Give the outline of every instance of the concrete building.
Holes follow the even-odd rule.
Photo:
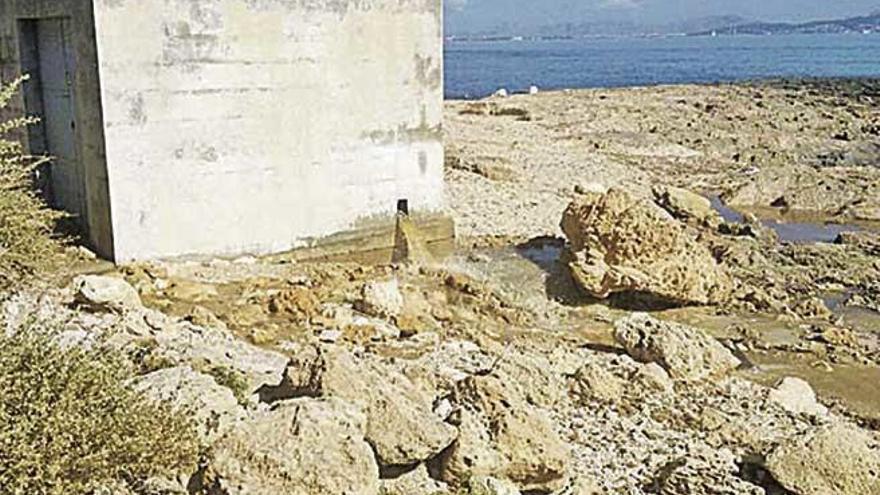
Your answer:
[[[308,245],[334,233],[356,231],[393,216],[399,207],[429,212],[443,207],[442,94],[442,0],[0,0],[0,77],[7,81],[24,71],[33,77],[14,109],[43,117],[27,136],[31,151],[56,156],[50,175],[50,194],[56,205],[73,213],[93,247],[102,255],[118,262],[195,254],[224,255],[277,252]]]

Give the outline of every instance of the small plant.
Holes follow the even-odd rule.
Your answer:
[[[0,484],[0,493],[12,495],[69,495],[90,494],[103,488],[124,483],[134,487],[150,477],[174,477],[178,472],[196,467],[199,450],[197,439],[189,419],[172,411],[169,406],[149,400],[128,386],[134,372],[124,358],[97,345],[87,348],[76,346],[61,347],[55,333],[25,327],[13,335],[0,335]]]
[[[242,374],[229,368],[221,366],[214,366],[204,372],[213,377],[218,384],[231,390],[238,401],[242,405],[247,405],[249,397],[249,384],[246,377]]]
[[[20,142],[10,137],[15,132],[21,132],[24,128],[37,122],[35,118],[19,117],[5,121],[0,121],[0,292],[6,291],[35,276],[47,273],[58,259],[59,242],[53,235],[53,229],[61,214],[48,208],[33,188],[33,175],[35,168],[44,163],[45,159],[34,158],[26,155]],[[2,114],[26,78],[20,78],[9,84],[0,83],[0,114]]]

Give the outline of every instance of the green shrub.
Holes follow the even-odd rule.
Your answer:
[[[173,412],[169,406],[151,401],[127,386],[133,374],[128,361],[98,345],[87,348],[79,346],[59,346],[57,338],[45,332],[25,329],[12,336],[0,335],[0,493],[11,495],[68,495],[91,494],[97,487],[110,486],[120,480],[134,487],[150,477],[171,476],[185,469],[193,470],[197,462],[198,442],[189,419]]]
[[[9,136],[16,132],[20,132],[29,125],[36,123],[36,118],[19,117],[8,121],[0,121],[0,292],[7,290],[35,276],[49,272],[57,258],[59,243],[53,236],[53,230],[60,214],[48,208],[33,189],[33,169],[46,161],[24,155],[22,144]],[[0,116],[25,79],[21,78],[9,84],[0,83]]]

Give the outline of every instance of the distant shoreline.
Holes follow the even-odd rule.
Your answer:
[[[785,77],[751,78],[732,81],[661,83],[645,85],[633,85],[557,88],[548,88],[541,91],[543,93],[573,93],[621,90],[645,90],[678,87],[739,87],[772,88],[786,87],[790,88],[813,87],[835,88],[839,91],[845,89],[849,85],[853,85],[851,91],[853,95],[859,94],[876,97],[880,103],[880,76],[858,76],[854,77]],[[467,101],[478,101],[493,98],[492,94],[480,97],[445,97],[444,101],[448,102]],[[524,96],[529,96],[529,91],[511,91],[509,97]]]
[[[710,32],[688,33],[657,33],[623,34],[612,35],[608,34],[586,35],[520,36],[448,36],[444,38],[444,44],[493,43],[540,42],[574,41],[587,40],[640,39],[673,38],[691,37],[696,38],[754,38],[808,36],[880,36],[880,31],[873,31],[867,33],[849,32],[806,33],[796,32],[764,33],[751,33],[747,32],[733,34],[719,31],[715,37]]]

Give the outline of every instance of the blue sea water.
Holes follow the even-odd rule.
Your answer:
[[[483,41],[448,41],[445,46],[445,92],[447,98],[477,98],[487,96],[502,87],[514,92],[525,91],[532,85],[545,89],[635,86],[665,84],[726,82],[781,77],[880,77],[880,33],[870,34],[692,37],[683,36],[602,38],[563,40]]]

